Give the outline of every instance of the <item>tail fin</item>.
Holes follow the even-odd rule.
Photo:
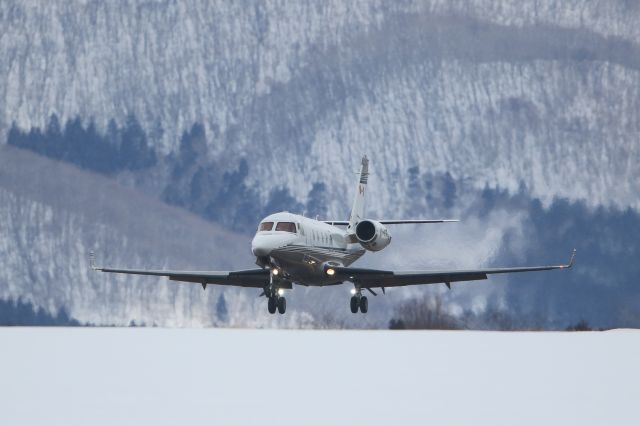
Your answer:
[[[348,230],[352,230],[358,222],[364,218],[364,207],[366,187],[369,175],[368,166],[369,161],[366,155],[362,157],[361,168],[359,174],[359,179],[349,220]]]

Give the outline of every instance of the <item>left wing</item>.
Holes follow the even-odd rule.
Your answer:
[[[118,268],[99,267],[95,265],[95,258],[93,253],[90,253],[91,269],[102,272],[154,276],[161,276],[166,277],[173,281],[178,281],[200,283],[204,288],[208,284],[213,284],[246,287],[263,288],[269,284],[269,271],[264,269],[258,269],[231,271],[191,271],[169,270],[118,269]]]
[[[500,268],[494,268],[471,270],[445,270],[423,271],[393,271],[343,267],[330,267],[325,270],[329,275],[347,281],[351,281],[364,288],[379,287],[392,287],[425,284],[445,283],[449,287],[451,282],[481,280],[487,279],[487,275],[494,274],[524,272],[571,268],[575,258],[575,248],[569,263],[565,265]],[[326,271],[333,270],[333,274]]]

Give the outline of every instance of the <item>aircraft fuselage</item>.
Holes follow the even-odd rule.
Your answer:
[[[359,244],[350,243],[347,232],[340,228],[323,222],[287,212],[280,212],[265,217],[260,223],[259,228],[252,241],[251,249],[256,258],[259,265],[265,267],[276,266],[282,275],[277,278],[305,285],[320,286],[338,284],[342,282],[327,275],[323,270],[327,265],[334,266],[349,266],[366,252]]]

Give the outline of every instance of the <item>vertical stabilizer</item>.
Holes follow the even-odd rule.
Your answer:
[[[361,167],[358,178],[358,182],[349,221],[348,231],[353,231],[355,226],[360,220],[364,219],[364,207],[366,188],[369,174],[368,169],[368,165],[369,161],[366,155],[362,157]]]

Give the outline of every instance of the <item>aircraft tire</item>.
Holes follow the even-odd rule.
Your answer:
[[[367,313],[368,311],[368,300],[366,296],[362,296],[360,299],[360,311],[363,313]]]
[[[268,300],[268,310],[270,314],[274,314],[276,311],[277,305],[277,301],[275,297],[269,297]]]
[[[286,301],[285,297],[281,297],[277,299],[277,307],[278,311],[280,314],[284,314],[286,311]]]
[[[357,297],[353,296],[350,301],[350,306],[351,312],[355,314],[356,313],[358,312],[358,307],[359,305]]]

